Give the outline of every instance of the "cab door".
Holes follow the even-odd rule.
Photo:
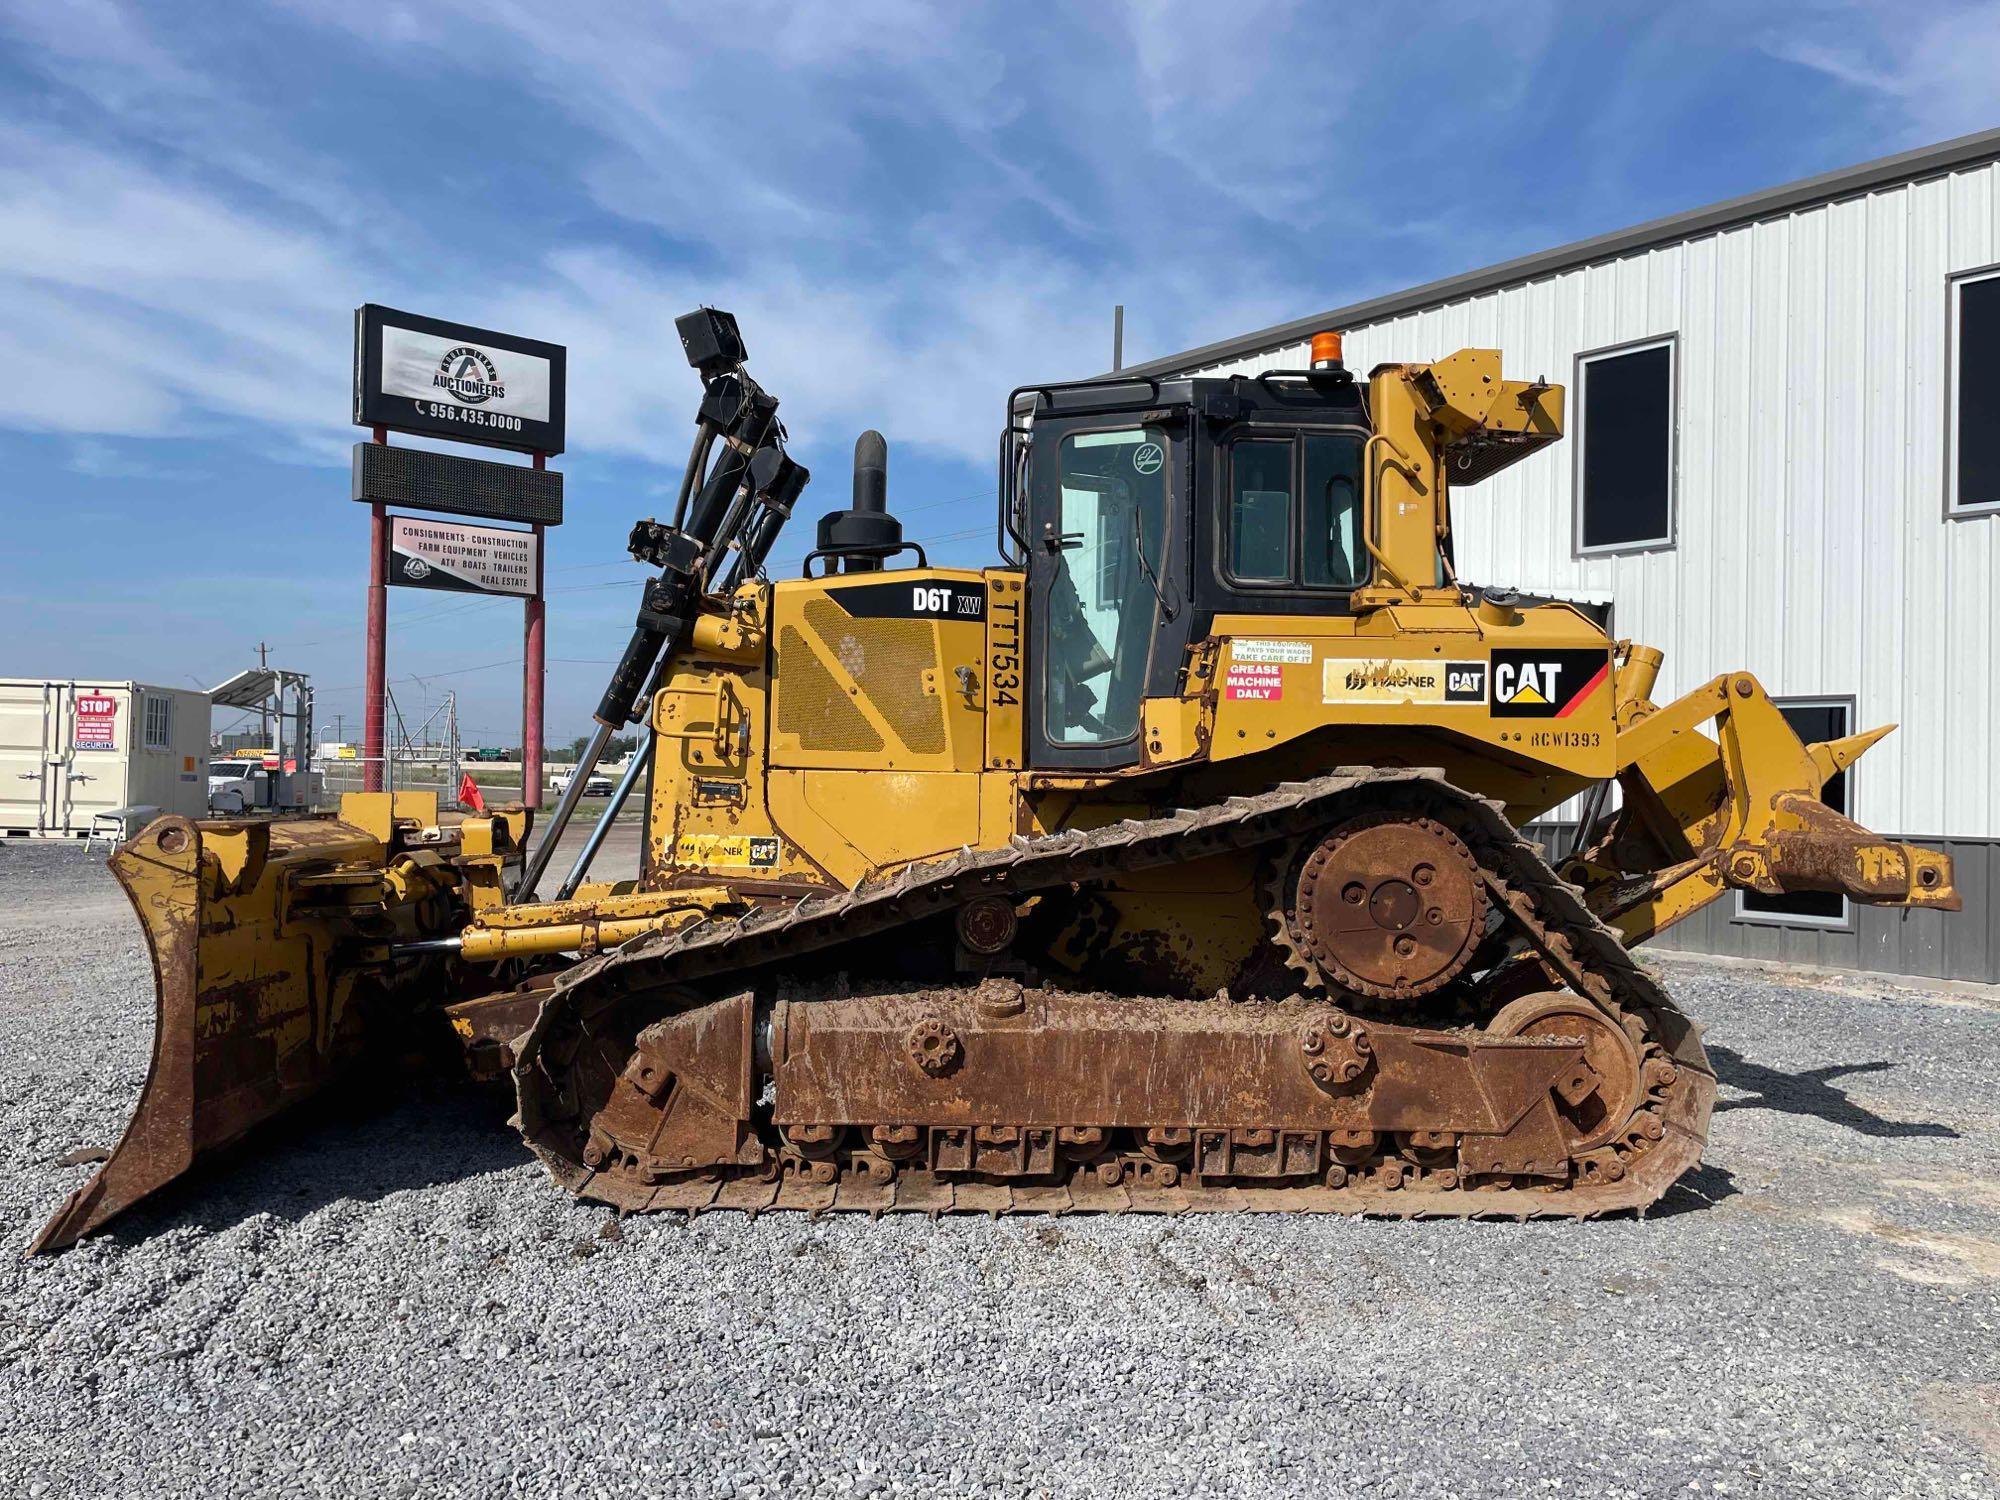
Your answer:
[[[1030,634],[1028,712],[1029,764],[1049,768],[1108,769],[1137,764],[1140,752],[1141,707],[1161,633],[1177,616],[1175,569],[1167,563],[1185,507],[1185,416],[1129,413],[1036,418],[1030,467],[1029,544]]]

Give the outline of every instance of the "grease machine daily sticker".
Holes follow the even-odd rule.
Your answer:
[[[1233,664],[1227,668],[1224,684],[1225,697],[1232,700],[1277,701],[1284,698],[1282,668],[1276,665],[1256,664]]]
[[[1329,658],[1322,665],[1323,701],[1330,704],[1430,704],[1476,706],[1485,702],[1487,667],[1486,662]]]
[[[1492,653],[1491,713],[1497,718],[1563,718],[1572,714],[1609,674],[1609,654],[1602,648],[1546,649],[1500,648]]]

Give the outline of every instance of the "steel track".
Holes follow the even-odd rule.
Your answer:
[[[553,1175],[574,1193],[627,1211],[712,1209],[883,1212],[1314,1212],[1396,1217],[1584,1217],[1645,1208],[1700,1159],[1715,1083],[1695,1026],[1492,801],[1451,786],[1437,770],[1348,768],[1251,796],[1086,831],[1067,831],[916,865],[852,889],[650,935],[576,965],[552,989],[516,1049],[517,1125]],[[1220,1186],[1128,1180],[1106,1187],[1079,1164],[1064,1182],[967,1181],[914,1168],[855,1160],[832,1183],[812,1179],[825,1165],[786,1159],[772,1176],[712,1171],[658,1184],[592,1170],[581,1162],[566,1063],[585,1047],[615,1057],[637,1031],[626,1023],[615,1036],[594,1033],[592,1021],[628,1001],[643,1001],[655,1017],[707,1002],[689,983],[723,974],[744,975],[855,939],[889,931],[989,893],[1016,897],[1292,837],[1321,828],[1339,805],[1361,796],[1378,803],[1408,803],[1447,820],[1475,851],[1493,903],[1508,913],[1546,966],[1639,1041],[1648,1087],[1615,1141],[1575,1158],[1571,1185],[1459,1184],[1455,1173],[1384,1159],[1338,1185]]]

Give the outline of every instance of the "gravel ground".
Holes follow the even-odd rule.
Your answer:
[[[1002,1494],[1979,1496],[2000,1494],[2000,1107],[2000,999],[1675,964],[1675,988],[1708,1028],[1724,1083],[1708,1164],[1647,1220],[1527,1226],[1226,1217],[1018,1220],[651,1218],[612,1224],[555,1191],[483,1097],[442,1085],[423,1098],[315,1110],[62,1257],[0,1256],[0,1489],[6,1495]],[[16,1248],[90,1169],[57,1165],[74,1147],[111,1144],[144,1079],[151,979],[129,910],[96,860],[19,844],[0,846],[0,1232]]]

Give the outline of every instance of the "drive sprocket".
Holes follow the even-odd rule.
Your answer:
[[[1452,830],[1431,818],[1399,810],[1364,813],[1333,828],[1314,844],[1302,840],[1281,864],[1275,913],[1289,963],[1315,985],[1382,1001],[1410,1001],[1437,993],[1465,973],[1485,933],[1487,905],[1484,883],[1472,852]]]

